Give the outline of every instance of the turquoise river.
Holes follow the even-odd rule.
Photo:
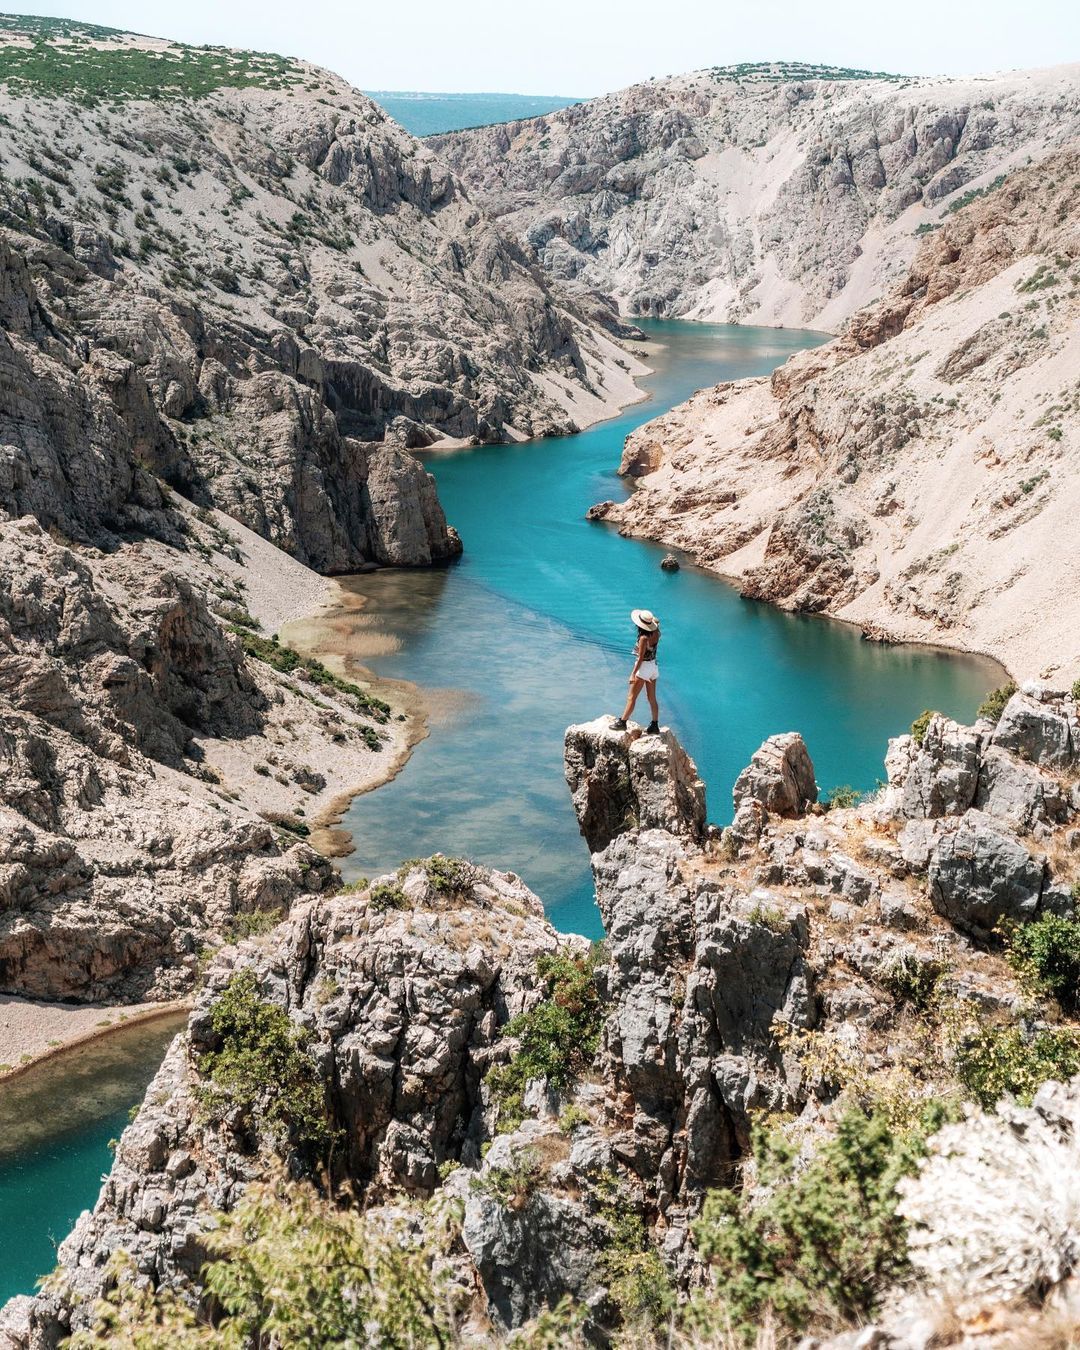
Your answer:
[[[577,436],[429,455],[448,517],[461,531],[467,553],[457,566],[434,573],[380,572],[349,580],[367,602],[355,617],[358,652],[376,631],[384,654],[362,660],[379,675],[417,682],[430,711],[430,732],[394,781],[355,800],[342,823],[354,836],[355,851],[341,862],[347,878],[394,868],[402,859],[439,850],[515,870],[541,895],[556,926],[596,937],[601,932],[586,861],[562,776],[562,735],[567,724],[616,710],[624,697],[633,638],[627,613],[633,604],[653,608],[663,618],[660,695],[663,716],[694,756],[709,787],[712,819],[728,819],[732,781],[758,744],[772,732],[798,728],[807,739],[823,789],[842,784],[871,789],[879,777],[887,738],[903,730],[925,706],[967,717],[1001,673],[992,663],[922,648],[877,646],[843,624],[786,614],[743,600],[728,585],[690,566],[672,575],[658,569],[664,551],[583,519],[589,504],[627,491],[614,472],[627,432],[709,383],[768,372],[794,351],[821,340],[816,333],[656,321],[642,324],[650,338],[648,400]],[[128,1031],[34,1069],[0,1093],[0,1298],[27,1291],[54,1263],[54,1245],[96,1193],[110,1160],[108,1146],[157,1067],[168,1028]]]
[[[555,926],[595,937],[601,932],[584,851],[562,777],[562,737],[567,724],[621,709],[631,662],[631,606],[650,608],[662,618],[659,693],[662,716],[693,756],[708,786],[711,819],[726,822],[734,779],[762,739],[795,728],[805,735],[823,792],[842,784],[872,790],[881,775],[886,743],[927,706],[967,717],[1002,673],[992,662],[914,646],[890,647],[864,641],[856,628],[817,617],[791,615],[741,598],[732,587],[692,566],[670,574],[658,568],[665,549],[620,537],[612,527],[583,519],[590,504],[628,492],[616,473],[624,437],[637,426],[718,380],[763,374],[823,336],[800,331],[640,320],[649,338],[648,400],[577,436],[428,455],[448,518],[461,532],[466,551],[460,563],[441,573],[376,572],[347,583],[367,601],[357,620],[359,640],[369,628],[390,637],[387,654],[364,659],[378,674],[416,681],[428,692],[432,730],[394,782],[356,799],[343,821],[357,847],[342,865],[347,876],[371,875],[440,849],[516,871],[542,897]]]

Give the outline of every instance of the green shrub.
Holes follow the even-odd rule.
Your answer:
[[[651,1242],[643,1219],[616,1197],[600,1211],[609,1232],[600,1260],[611,1299],[625,1325],[659,1328],[669,1316],[675,1304],[675,1295],[668,1272],[659,1254]]]
[[[230,943],[236,943],[250,937],[262,935],[277,927],[286,916],[282,910],[257,909],[252,911],[241,912],[233,914],[224,926],[226,941]]]
[[[1080,677],[1073,684],[1071,688],[1071,695],[1074,700],[1080,702]]]
[[[95,1324],[65,1342],[74,1350],[159,1350],[234,1350],[242,1346],[314,1347],[379,1346],[381,1350],[428,1350],[451,1345],[453,1305],[444,1281],[434,1274],[442,1244],[426,1235],[418,1240],[400,1227],[384,1231],[369,1226],[356,1210],[339,1210],[305,1184],[250,1185],[231,1214],[217,1214],[205,1240],[211,1258],[202,1275],[216,1310],[212,1323],[170,1289],[154,1289],[138,1277],[123,1252],[114,1261],[109,1294],[95,1308]]]
[[[833,788],[826,793],[824,800],[824,804],[827,810],[850,808],[855,807],[859,803],[862,794],[856,789],[848,785],[842,785]]]
[[[408,907],[408,900],[401,886],[395,882],[381,882],[371,887],[368,898],[371,908],[377,912],[383,912],[390,909],[400,910]]]
[[[909,1005],[920,1013],[929,1012],[935,1005],[943,969],[935,962],[921,960],[912,953],[905,953],[883,971],[879,981],[898,1003]]]
[[[1049,914],[1014,929],[1008,937],[1007,956],[1022,983],[1030,992],[1055,998],[1066,1012],[1074,1015],[1080,1006],[1080,921]]]
[[[954,1050],[954,1068],[959,1081],[970,1096],[986,1109],[992,1109],[1003,1096],[1010,1095],[1024,1105],[1029,1104],[1039,1086],[1047,1080],[1069,1081],[1080,1069],[1080,1035],[1072,1028],[1058,1027],[1029,1032],[1016,1025],[983,1027],[964,1037]]]
[[[398,877],[403,880],[410,871],[418,867],[423,870],[428,881],[437,894],[447,897],[465,898],[469,896],[482,876],[481,870],[468,860],[436,854],[426,859],[410,859],[402,863],[398,870]]]
[[[978,718],[984,718],[994,722],[998,721],[1006,705],[1017,689],[1015,682],[1009,680],[1006,684],[990,692],[979,706],[976,714]]]
[[[510,1165],[506,1167],[492,1166],[470,1180],[470,1185],[473,1190],[492,1196],[504,1207],[514,1206],[519,1207],[533,1192],[539,1183],[542,1173],[541,1160],[536,1148],[524,1147],[512,1152]]]
[[[282,1007],[261,998],[254,972],[245,969],[233,975],[211,1008],[210,1024],[219,1048],[203,1051],[196,1058],[196,1069],[204,1081],[199,1092],[200,1103],[212,1119],[219,1120],[236,1110],[245,1126],[265,1131],[277,1146],[294,1148],[312,1160],[326,1155],[332,1140],[322,1079],[311,1048],[312,1032],[294,1023]]]
[[[916,744],[922,746],[930,721],[937,713],[932,710],[924,710],[911,724],[911,734]]]
[[[545,988],[545,996],[534,1008],[510,1020],[502,1029],[502,1035],[516,1038],[519,1045],[510,1062],[490,1069],[485,1080],[499,1109],[499,1131],[515,1129],[524,1116],[523,1094],[530,1079],[544,1079],[553,1090],[562,1091],[593,1064],[599,1044],[603,1018],[601,1001],[594,978],[599,956],[595,948],[585,957],[575,957],[562,953],[541,955],[537,963],[537,973]]]
[[[892,1128],[884,1114],[851,1110],[839,1119],[836,1132],[806,1166],[799,1167],[797,1147],[778,1129],[755,1125],[752,1138],[758,1178],[754,1197],[730,1191],[711,1191],[692,1230],[699,1253],[713,1268],[713,1299],[698,1297],[699,1311],[708,1314],[708,1303],[718,1296],[737,1333],[752,1334],[768,1311],[791,1332],[802,1332],[812,1317],[850,1322],[872,1316],[881,1293],[907,1271],[906,1225],[897,1212],[897,1182],[914,1171],[925,1150],[926,1139],[944,1122],[947,1113],[940,1103],[928,1103],[916,1125],[905,1131]]]

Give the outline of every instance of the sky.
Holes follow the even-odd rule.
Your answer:
[[[0,0],[3,11],[73,18],[184,41],[254,48],[311,60],[338,72],[360,89],[527,93],[584,97],[611,91],[647,78],[743,61],[798,60],[913,74],[967,74],[1080,61],[1080,4],[1075,0],[959,0],[892,0],[744,0],[736,6],[724,0],[407,0],[303,0],[186,0],[180,5],[153,0],[38,0],[23,4]]]

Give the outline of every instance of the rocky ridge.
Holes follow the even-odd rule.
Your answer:
[[[145,462],[202,505],[215,504],[319,571],[346,571],[366,560],[426,563],[456,552],[427,481],[403,451],[445,437],[482,442],[567,431],[633,396],[629,360],[576,309],[562,304],[519,247],[503,236],[435,157],[341,79],[299,62],[284,62],[278,75],[231,87],[226,66],[212,88],[164,88],[148,99],[138,81],[148,42],[160,60],[199,51],[123,35],[81,34],[0,33],[0,57],[32,40],[43,74],[0,67],[4,179],[0,203],[12,311],[5,326],[60,365],[77,402],[64,426],[60,408],[19,410],[40,435],[69,440],[88,424],[87,399],[128,420]],[[64,53],[74,41],[94,52],[83,87],[62,87]],[[11,396],[34,375],[35,353],[19,349]],[[8,473],[26,477],[25,448]],[[246,54],[219,52],[223,67]]]
[[[534,249],[549,273],[567,286],[613,295],[627,314],[837,330],[848,316],[900,279],[914,254],[918,233],[937,228],[953,208],[1080,134],[1080,84],[1077,66],[963,78],[903,78],[794,66],[715,69],[648,82],[537,118],[432,137],[430,143],[501,222]]]
[[[116,1278],[112,1254],[127,1251],[141,1280],[195,1298],[213,1210],[230,1210],[251,1183],[273,1174],[275,1150],[301,1165],[301,1153],[246,1113],[207,1111],[207,1056],[223,1044],[215,1012],[239,976],[309,1037],[328,1117],[342,1132],[336,1165],[372,1216],[436,1194],[458,1206],[459,1218],[438,1258],[456,1291],[455,1340],[490,1344],[569,1297],[581,1308],[587,1337],[611,1334],[629,1314],[617,1273],[631,1229],[633,1268],[676,1295],[709,1279],[692,1235],[706,1192],[735,1185],[747,1161],[758,1115],[789,1112],[804,1140],[826,1139],[843,1104],[888,1083],[893,1099],[917,1104],[956,1086],[954,1057],[985,1027],[1013,1028],[1034,1015],[990,932],[1003,920],[1075,914],[1080,862],[1080,716],[1075,699],[1035,684],[1011,697],[998,720],[965,728],[939,715],[889,745],[887,787],[862,807],[821,811],[806,747],[794,732],[769,740],[738,780],[734,824],[722,833],[707,824],[703,783],[673,735],[614,731],[608,717],[567,730],[566,777],[591,859],[606,936],[600,953],[551,929],[538,902],[515,877],[440,858],[412,864],[354,894],[311,900],[272,935],[223,952],[211,967],[187,1032],[176,1040],[135,1121],[125,1132],[98,1203],[60,1248],[60,1275],[37,1300],[14,1299],[2,1316],[8,1347],[39,1350],[93,1320],[92,1303]],[[592,1069],[560,1088],[536,1079],[514,1108],[498,1077],[528,1037],[519,1014],[542,1007],[551,959],[595,980],[601,1028]],[[938,1026],[909,999],[925,977],[950,1015]],[[882,1346],[911,1347],[910,1321],[880,1332]],[[1006,1295],[980,1286],[981,1308]]]
[[[333,870],[302,839],[335,798],[387,776],[406,749],[411,729],[369,690],[276,643],[279,626],[314,609],[325,587],[316,576],[372,565],[442,565],[462,551],[428,475],[408,450],[444,438],[484,442],[568,429],[632,395],[631,360],[574,305],[563,305],[517,245],[502,236],[445,166],[341,80],[304,63],[138,37],[76,23],[9,16],[0,23],[0,594],[0,813],[0,990],[28,997],[131,1001],[189,990],[207,948],[283,914],[293,900],[334,886]]]
[[[836,341],[792,358],[769,378],[718,385],[632,433],[620,467],[637,488],[627,503],[598,505],[590,514],[616,522],[621,530],[680,546],[697,562],[735,580],[744,594],[794,609],[826,612],[859,624],[873,637],[928,641],[994,655],[1020,678],[1043,675],[1066,684],[1080,674],[1076,598],[1080,593],[1080,563],[1070,541],[1080,503],[1080,312],[1079,155],[1071,148],[1010,176],[994,192],[959,211],[925,239],[907,277],[878,302],[857,313]]]

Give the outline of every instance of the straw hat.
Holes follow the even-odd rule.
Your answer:
[[[639,628],[650,633],[659,630],[659,621],[651,611],[644,609],[632,609],[631,614],[632,622]]]

